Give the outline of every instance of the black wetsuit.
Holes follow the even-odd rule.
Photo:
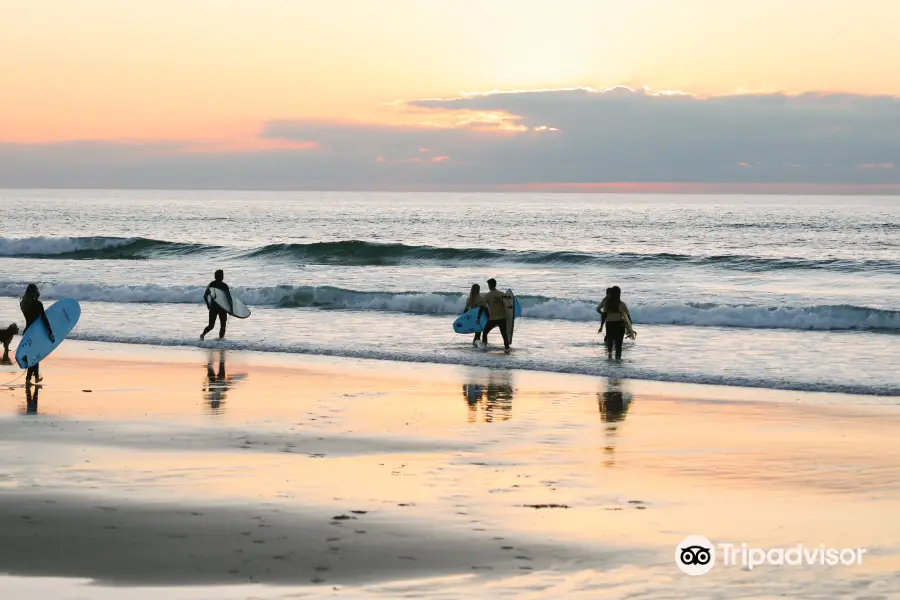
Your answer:
[[[39,319],[42,320],[49,334],[52,336],[52,329],[44,309],[43,303],[39,300],[35,298],[23,298],[19,304],[26,322],[25,330],[21,333],[24,335],[28,328]],[[27,369],[26,380],[30,380],[33,374],[37,378],[39,378],[39,363],[34,366]]]
[[[606,326],[607,334],[605,340],[608,353],[612,353],[614,347],[616,360],[621,358],[623,342],[626,330],[624,321],[606,321]]]
[[[220,323],[219,337],[224,338],[228,314],[216,304],[209,299],[209,288],[215,288],[224,292],[228,299],[230,305],[231,303],[231,296],[229,286],[221,281],[213,280],[208,286],[204,296],[204,300],[209,309],[209,319],[208,326],[203,330],[202,337],[207,334],[214,328],[217,317]]]
[[[507,322],[505,318],[500,320],[489,320],[481,335],[482,342],[487,344],[487,336],[489,332],[495,328],[499,328],[501,333],[505,348],[509,349],[509,340],[507,328]]]

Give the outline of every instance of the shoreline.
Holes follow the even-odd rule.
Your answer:
[[[658,374],[633,370],[626,364],[607,363],[605,358],[598,358],[612,371],[584,372],[576,370],[554,370],[538,368],[523,368],[514,364],[508,367],[458,355],[450,356],[444,359],[399,360],[391,351],[363,353],[340,352],[327,349],[297,349],[290,351],[255,349],[252,344],[227,341],[223,343],[215,341],[164,344],[161,340],[150,340],[140,343],[128,340],[118,341],[87,339],[75,334],[53,354],[73,358],[81,352],[76,348],[89,348],[93,351],[106,346],[127,348],[132,354],[146,350],[142,355],[158,360],[161,354],[178,355],[183,352],[191,353],[223,350],[238,355],[257,358],[259,364],[271,363],[300,365],[306,361],[321,364],[334,361],[387,363],[402,368],[422,367],[487,369],[554,376],[596,379],[618,379],[669,394],[673,385],[675,390],[697,388],[697,394],[704,396],[713,393],[729,397],[767,398],[774,395],[780,398],[801,398],[826,402],[850,401],[857,405],[900,405],[900,390],[888,389],[865,393],[857,391],[859,387],[850,385],[840,386],[838,390],[809,389],[805,384],[768,386],[761,381],[738,381],[723,383],[712,379],[696,381],[696,375],[687,375],[677,378],[667,374]],[[0,377],[18,368],[13,365],[0,368]],[[748,390],[735,393],[730,390]],[[704,391],[708,387],[716,390]],[[492,351],[484,353],[492,356]]]

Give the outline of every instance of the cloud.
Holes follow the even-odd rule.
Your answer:
[[[811,184],[815,186],[900,185],[900,106],[899,97],[841,93],[741,94],[704,98],[681,92],[653,92],[617,87],[600,90],[585,88],[463,94],[456,98],[416,100],[403,104],[409,124],[399,125],[308,120],[276,120],[263,124],[257,141],[222,151],[214,145],[167,142],[113,144],[84,142],[37,145],[0,144],[0,185],[8,187],[59,186],[113,187],[358,188],[529,186],[599,184],[620,182],[731,185]]]

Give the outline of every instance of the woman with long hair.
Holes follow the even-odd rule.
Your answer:
[[[480,293],[480,285],[476,283],[472,285],[468,299],[467,297],[464,313],[474,308],[479,307],[483,310],[485,310],[484,300]],[[478,341],[481,334],[480,332],[475,334],[473,341],[473,346],[477,346]],[[478,319],[475,321],[480,320],[481,312],[479,312]]]
[[[55,341],[54,335],[52,331],[50,323],[47,317],[42,303],[39,299],[40,295],[39,291],[36,285],[32,283],[27,286],[24,294],[20,302],[20,307],[25,318],[26,322],[25,332],[35,322],[39,319],[42,320],[47,330],[51,342]],[[39,363],[32,367],[28,367],[26,375],[26,386],[31,385],[32,377],[34,377],[35,383],[39,383],[43,380],[39,373]]]
[[[610,290],[605,302],[604,307],[606,315],[605,323],[607,331],[606,340],[606,346],[609,358],[613,358],[613,350],[615,347],[615,357],[617,360],[621,359],[622,345],[626,332],[626,320],[631,321],[630,314],[626,305],[621,299],[621,289],[617,286],[613,286]]]

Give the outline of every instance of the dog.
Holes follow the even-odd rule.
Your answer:
[[[12,341],[13,336],[19,333],[19,327],[14,323],[8,326],[5,330],[0,331],[0,343],[2,343],[4,350],[4,354],[8,354],[10,345]]]

